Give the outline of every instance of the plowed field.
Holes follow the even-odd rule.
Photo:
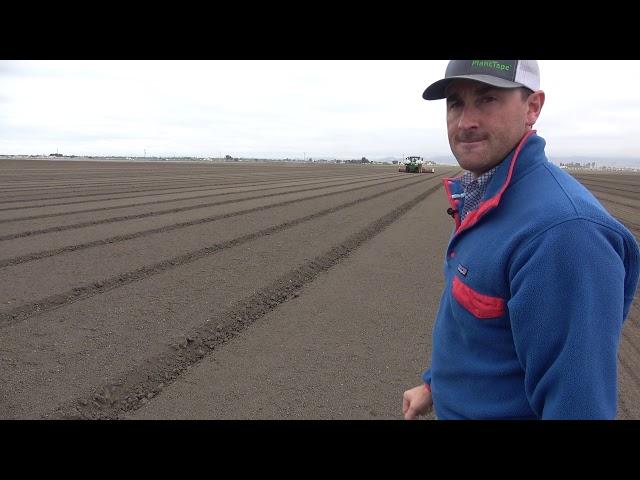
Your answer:
[[[402,391],[416,384],[429,356],[431,330],[442,287],[442,257],[452,226],[440,178],[461,172],[456,167],[438,167],[435,174],[404,174],[392,166],[264,163],[160,163],[0,160],[0,419],[75,418],[244,419],[400,419]],[[639,236],[640,175],[585,175],[578,177],[618,219]],[[640,310],[636,300],[626,323],[621,348],[619,418],[640,418]]]

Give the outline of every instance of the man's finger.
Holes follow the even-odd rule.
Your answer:
[[[417,418],[413,409],[408,409],[404,416],[405,420],[416,420]]]
[[[403,396],[403,405],[402,409],[403,415],[406,414],[406,413],[409,408],[410,403],[406,396]]]

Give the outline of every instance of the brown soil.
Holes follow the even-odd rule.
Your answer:
[[[459,172],[457,168],[438,167],[435,174],[403,174],[393,167],[351,165],[154,163],[0,160],[0,392],[0,418],[245,418],[250,419],[401,418],[401,391],[417,384],[431,349],[430,333],[442,286],[442,254],[452,227],[440,178]],[[640,379],[637,374],[640,357],[640,309],[636,301],[626,323],[620,351],[620,418],[640,418]],[[584,181],[612,212],[639,236],[637,209],[639,176],[589,177]]]

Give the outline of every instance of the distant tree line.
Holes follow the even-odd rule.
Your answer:
[[[371,163],[366,157],[362,157],[362,159],[360,160],[352,159],[354,160],[343,160],[343,163],[362,164],[366,164]]]

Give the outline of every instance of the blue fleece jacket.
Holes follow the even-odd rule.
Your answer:
[[[640,263],[638,243],[633,235],[604,209],[591,193],[572,177],[548,161],[544,153],[545,140],[530,131],[498,167],[477,210],[470,212],[461,225],[458,214],[454,216],[456,227],[448,245],[445,260],[445,286],[433,331],[433,344],[430,368],[423,373],[423,379],[431,388],[436,416],[440,419],[614,419],[616,414],[617,352],[623,323],[637,288]],[[462,210],[460,178],[443,179],[453,210]]]

